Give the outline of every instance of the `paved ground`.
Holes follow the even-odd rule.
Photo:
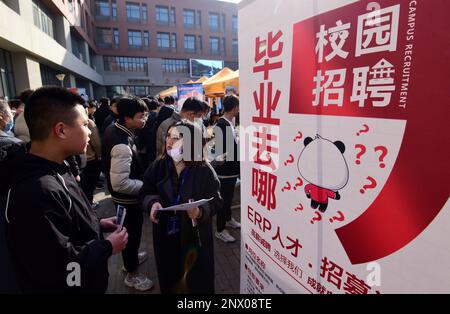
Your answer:
[[[230,230],[230,233],[237,239],[235,243],[225,243],[215,237],[215,267],[216,271],[215,290],[217,294],[238,294],[240,281],[239,275],[240,271],[240,230]],[[146,294],[159,294],[160,292],[154,259],[152,240],[152,225],[148,217],[144,217],[144,221],[141,245],[141,250],[146,250],[149,254],[149,259],[140,266],[139,271],[150,276],[155,284],[154,288],[147,292],[139,292],[124,285],[124,274],[121,269],[123,264],[122,259],[120,254],[114,256],[110,259],[109,264],[110,279],[107,293],[114,294],[133,294],[137,293]],[[95,200],[100,201],[100,207],[97,211],[100,217],[109,217],[115,214],[112,201],[109,195],[105,195],[104,191],[96,190]],[[240,222],[239,189],[238,187],[235,192],[235,197],[233,201],[233,207],[232,214]]]

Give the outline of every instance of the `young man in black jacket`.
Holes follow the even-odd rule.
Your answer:
[[[107,261],[110,256],[123,250],[126,245],[128,237],[126,229],[119,230],[114,217],[98,220],[91,208],[90,203],[80,189],[65,160],[69,156],[85,153],[90,132],[87,126],[87,116],[82,105],[84,99],[66,89],[57,87],[45,87],[37,90],[28,98],[24,114],[30,133],[31,142],[26,145],[17,145],[5,147],[0,153],[0,171],[2,178],[0,185],[0,232],[0,239],[6,236],[7,250],[20,290],[25,293],[105,293],[108,283],[108,274]],[[114,232],[104,240],[101,231]],[[7,291],[9,287],[1,287]]]
[[[240,166],[238,152],[238,143],[234,127],[233,118],[237,117],[239,112],[239,99],[234,95],[225,96],[223,103],[224,109],[224,115],[218,121],[216,125],[216,139],[219,143],[216,142],[216,151],[225,154],[225,162],[220,166],[215,169],[221,184],[220,191],[223,201],[223,207],[217,212],[217,229],[215,236],[225,242],[234,242],[235,238],[231,235],[225,227],[236,229],[240,228],[241,224],[233,218],[231,212],[231,205],[234,194],[235,185],[240,174]]]
[[[117,108],[119,116],[118,121],[113,124],[106,129],[103,137],[102,156],[103,167],[108,187],[115,205],[121,205],[127,209],[124,224],[129,232],[129,241],[127,247],[122,253],[124,264],[124,269],[127,273],[124,283],[128,286],[140,291],[150,290],[153,286],[153,282],[148,278],[141,274],[137,273],[138,266],[148,257],[146,252],[139,253],[139,249],[141,238],[143,219],[143,215],[142,211],[138,205],[138,194],[143,184],[142,180],[144,171],[134,142],[134,133],[137,129],[141,129],[145,126],[147,107],[143,101],[136,97],[124,97],[117,103]]]

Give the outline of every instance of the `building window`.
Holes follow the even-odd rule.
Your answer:
[[[201,22],[201,11],[199,10],[197,10],[196,24],[198,28],[201,28],[202,23]]]
[[[235,15],[233,15],[232,18],[232,32],[236,34],[238,31],[238,17]]]
[[[117,19],[117,4],[116,0],[112,0],[112,17],[113,21],[116,21]]]
[[[227,67],[232,70],[235,71],[239,69],[239,63],[237,62],[232,62],[224,61],[224,67]]]
[[[109,28],[96,28],[96,41],[98,46],[102,48],[112,48],[113,46],[112,30]]]
[[[126,8],[127,20],[129,21],[136,22],[140,22],[140,7],[139,3],[126,2]]]
[[[112,56],[104,56],[104,67],[105,71],[120,72],[148,72],[148,63],[147,58],[143,57],[134,57]]]
[[[148,19],[148,13],[147,6],[146,4],[142,4],[142,21],[143,19],[144,23],[147,23]]]
[[[72,54],[74,55],[79,59],[86,63],[87,62],[87,58],[85,49],[84,44],[84,40],[74,33],[71,34],[71,38]]]
[[[56,75],[61,73],[61,72],[49,67],[42,64],[40,64],[40,68],[42,85],[45,86],[61,86],[61,82],[56,78]]]
[[[53,26],[53,22],[52,15],[48,9],[41,4],[33,0],[33,17],[34,25],[51,37],[54,38]]]
[[[110,15],[110,8],[109,1],[101,0],[96,0],[95,3],[95,13],[96,19],[105,20],[109,19]]]
[[[15,90],[13,70],[11,59],[11,53],[5,50],[0,49],[0,74],[1,72],[0,79],[0,96],[6,97],[10,98],[10,99],[14,97]]]
[[[226,55],[226,39],[224,38],[222,38],[222,43],[220,49],[222,54],[225,55]]]
[[[163,50],[165,51],[170,50],[170,34],[168,33],[157,33],[157,46],[159,50]]]
[[[219,24],[220,15],[216,13],[209,13],[209,25],[210,31],[217,32],[219,31],[219,27],[220,23]]]
[[[226,18],[225,14],[222,14],[221,17],[222,17],[221,20],[222,24],[221,22],[222,28],[222,32],[226,32]]]
[[[176,41],[177,43],[176,37],[176,33],[172,33],[171,38],[171,46],[174,51],[176,51],[177,46]]]
[[[68,9],[70,13],[73,13],[74,9],[74,5],[72,0],[69,0],[67,4],[68,4]]]
[[[96,70],[96,64],[95,59],[96,61],[96,56],[92,49],[89,48],[89,53],[90,67],[95,70]]]
[[[114,47],[117,48],[119,47],[119,31],[118,29],[114,29]]]
[[[168,7],[164,6],[157,6],[156,9],[156,23],[159,25],[168,25],[169,23],[169,11]]]
[[[232,52],[233,56],[238,56],[238,41],[237,39],[233,39],[232,42]]]
[[[144,47],[148,48],[149,46],[149,33],[148,31],[144,31],[143,34],[144,43]]]
[[[143,45],[142,42],[142,35],[141,31],[135,30],[129,30],[128,33],[128,40],[129,48],[140,49],[141,49]]]
[[[195,43],[196,37],[193,35],[185,35],[184,38],[184,46],[185,52],[191,53],[195,53],[196,49],[195,48]]]
[[[107,86],[106,88],[107,96],[110,97],[114,97],[126,95],[133,95],[138,97],[142,97],[146,96],[150,94],[150,87],[146,86],[143,86],[125,85],[123,86]]]
[[[162,65],[164,74],[165,73],[189,73],[189,64],[188,60],[182,59],[163,59]]]
[[[184,9],[183,13],[184,25],[187,28],[194,28],[196,23],[195,22],[195,12],[194,10]]]
[[[175,25],[176,23],[176,12],[174,7],[171,7],[170,10],[170,21],[171,25]]]
[[[203,50],[202,36],[200,34],[198,37],[198,49],[201,54]]]
[[[212,55],[216,55],[220,54],[220,39],[215,37],[210,37],[210,52]]]

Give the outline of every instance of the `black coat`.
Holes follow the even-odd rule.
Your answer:
[[[96,111],[94,114],[95,122],[99,130],[103,130],[104,128],[103,129],[104,120],[109,116],[111,112],[110,107],[109,105],[101,105]]]
[[[66,164],[61,165],[28,153],[22,144],[0,152],[0,171],[2,178],[0,185],[0,209],[3,213],[1,225],[0,241],[6,241],[9,258],[15,272],[17,281],[21,291],[27,293],[104,293],[108,285],[108,274],[107,261],[112,253],[112,247],[110,242],[102,239],[98,220],[91,208],[90,203],[80,189]],[[69,287],[66,280],[72,269],[67,264],[77,262],[81,269],[81,287]]]
[[[159,224],[153,224],[153,241],[159,281],[162,293],[214,293],[214,255],[212,225],[212,217],[221,206],[222,201],[219,193],[220,183],[214,171],[208,163],[199,167],[190,168],[181,188],[181,198],[180,203],[185,203],[192,199],[197,200],[215,197],[212,201],[201,206],[202,216],[198,223],[198,227],[193,227],[192,222],[186,212],[158,212]],[[144,210],[150,210],[153,203],[159,201],[164,208],[175,204],[180,184],[172,159],[168,158],[156,160],[145,173],[144,184],[140,193],[140,203]],[[177,215],[180,222],[180,231],[173,235],[168,235],[169,218]]]
[[[138,135],[136,139],[136,145],[137,149],[142,152],[141,155],[141,160],[143,168],[147,169],[148,165],[156,159],[156,132],[157,128],[156,125],[158,117],[158,113],[154,112],[151,112],[143,129],[138,131]]]
[[[219,167],[215,168],[217,173],[219,177],[236,176],[237,178],[240,173],[240,169],[239,154],[238,145],[235,137],[233,133],[232,128],[228,121],[223,118],[220,118],[217,123],[215,127],[220,129],[222,133],[222,143],[217,143],[215,148],[217,154],[227,153],[226,161]],[[229,147],[227,144],[228,142],[233,143],[233,147]]]

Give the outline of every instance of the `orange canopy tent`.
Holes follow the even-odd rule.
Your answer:
[[[223,73],[218,72],[222,74],[205,81],[203,84],[204,91],[206,96],[212,97],[216,97],[226,95],[226,87],[234,87],[238,93],[239,87],[239,70],[235,71],[230,70],[227,68],[225,68],[229,70]]]
[[[204,83],[207,79],[208,81],[208,77],[204,76],[203,76],[196,81],[193,83]]]
[[[160,92],[159,95],[162,98],[167,97],[165,96],[176,95],[177,93],[177,86],[173,86],[169,88]],[[188,81],[181,84],[190,84],[195,83],[191,80]]]
[[[208,84],[213,81],[222,77],[228,76],[229,74],[233,73],[233,71],[227,67],[224,68],[209,78],[203,82],[203,85]]]

